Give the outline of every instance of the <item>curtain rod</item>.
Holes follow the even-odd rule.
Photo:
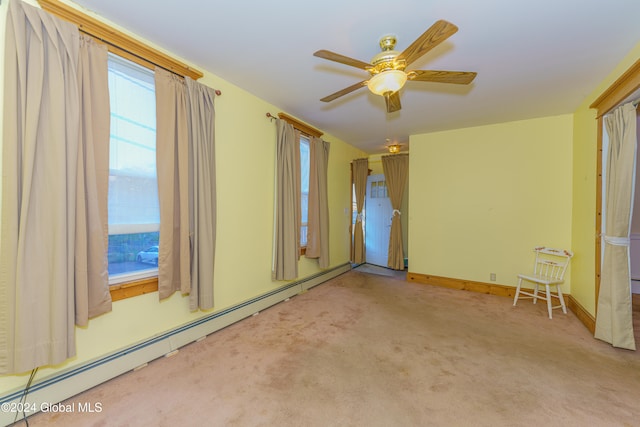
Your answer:
[[[81,28],[79,28],[79,31],[93,38],[98,40],[103,43],[113,47],[117,49],[135,57],[145,62],[156,66],[180,77],[186,77],[179,73],[164,66],[160,65],[153,61],[143,56],[124,48],[117,44],[104,39],[89,32],[85,31]],[[221,91],[217,89],[214,89],[215,94],[218,96],[222,95]]]
[[[284,113],[278,113],[277,117],[269,112],[267,112],[265,116],[271,120],[276,119],[280,119],[290,124],[303,135],[313,138],[313,137],[320,138],[323,134],[322,132]]]
[[[46,12],[63,20],[71,23],[78,27],[79,31],[106,45],[111,52],[151,69],[158,67],[168,71],[180,77],[190,76],[193,80],[197,80],[204,76],[202,72],[124,33],[112,27],[101,20],[85,14],[81,10],[71,6],[62,0],[36,0],[41,8]],[[213,89],[218,96],[222,94],[220,90]]]
[[[313,128],[306,126],[302,123],[296,120],[291,118],[283,113],[279,113],[279,116],[276,117],[269,112],[267,112],[265,116],[271,120],[278,119],[283,120],[291,125],[298,131],[303,135],[310,138],[314,137],[318,137],[318,133],[321,137],[322,133]],[[314,135],[311,131],[318,132]]]
[[[203,77],[203,73],[160,51],[112,27],[99,19],[90,16],[60,0],[38,0],[38,3],[43,10],[63,20],[74,24],[82,32],[107,45],[110,51],[121,54],[131,60],[147,67],[158,66],[180,76],[188,76],[195,80]]]

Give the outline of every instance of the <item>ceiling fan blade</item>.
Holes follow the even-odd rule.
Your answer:
[[[367,81],[366,80],[357,83],[341,90],[332,94],[321,99],[321,101],[325,102],[329,102],[347,94],[348,94],[358,89],[367,85]]]
[[[404,59],[406,61],[406,65],[409,65],[429,51],[444,41],[458,30],[457,26],[444,20],[438,20],[397,57],[398,60]]]
[[[408,78],[413,81],[439,82],[440,83],[469,84],[473,81],[477,74],[476,72],[441,71],[431,70],[413,70],[408,73]]]
[[[387,109],[387,113],[390,113],[401,110],[401,105],[399,91],[397,91],[390,94],[388,93],[384,95],[386,105]]]
[[[355,59],[326,50],[319,50],[313,54],[314,56],[325,59],[337,62],[354,67],[365,70],[371,68],[371,64]]]

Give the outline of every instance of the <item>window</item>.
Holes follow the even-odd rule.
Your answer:
[[[154,75],[152,71],[115,55],[110,55],[108,66],[111,116],[109,193],[108,198],[108,211],[109,235],[108,258],[110,285],[157,275],[158,246],[159,238],[159,209],[157,189],[156,160],[156,116]]]
[[[80,12],[76,9],[57,0],[39,0],[39,4],[43,9],[57,17],[77,25],[85,33],[106,44],[110,53],[119,56],[110,58],[110,74],[114,73],[112,84],[117,73],[115,62],[124,67],[128,63],[128,69],[135,74],[135,70],[139,72],[138,77],[147,73],[149,78],[148,80],[138,78],[138,83],[143,85],[146,80],[147,89],[154,91],[153,75],[146,68],[151,70],[158,66],[183,76],[197,80],[203,76],[202,72],[155,49],[148,46],[132,37]],[[147,293],[157,291],[157,270],[150,265],[143,267],[151,272],[141,273],[114,272],[121,266],[115,266],[120,262],[130,263],[131,255],[138,256],[132,250],[134,243],[126,244],[124,240],[126,224],[114,222],[109,225],[109,267],[110,283],[116,285],[109,288],[114,301]],[[142,229],[140,233],[128,233],[138,235],[138,241],[158,241],[158,227],[154,227],[155,239],[139,224],[129,226],[134,228]],[[155,93],[151,99],[144,103],[145,117],[149,114],[155,122]],[[126,57],[145,68],[138,68],[119,57]],[[127,98],[138,105],[140,104],[131,93]],[[119,75],[120,79],[129,73],[121,68]],[[153,228],[153,222],[149,222],[145,228]],[[112,108],[116,104],[110,95]],[[150,189],[154,189],[158,187],[154,185]],[[116,132],[115,137],[121,137]],[[134,245],[140,247],[139,242]],[[155,145],[155,136],[152,141]],[[154,129],[154,124],[149,128]]]
[[[301,135],[300,141],[301,185],[301,219],[300,242],[301,248],[305,248],[307,244],[308,216],[309,183],[310,167],[310,146],[309,139],[305,136]]]
[[[369,195],[370,193],[370,198],[388,198],[388,192],[385,180],[380,180],[378,181],[371,181],[370,190]]]
[[[310,170],[310,138],[315,137],[320,138],[323,134],[316,129],[301,122],[294,118],[283,113],[278,113],[278,118],[284,120],[290,124],[300,132],[300,162],[301,178],[300,182],[301,190],[301,219],[300,240],[301,254],[305,254],[307,243],[308,215],[309,182]]]

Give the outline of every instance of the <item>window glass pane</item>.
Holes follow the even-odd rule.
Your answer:
[[[307,243],[307,226],[306,224],[301,227],[301,247],[306,247]]]
[[[134,272],[145,269],[151,269],[157,265],[157,260],[159,235],[158,231],[148,233],[114,234],[109,235],[109,276]]]
[[[306,246],[307,242],[308,205],[310,158],[310,151],[309,140],[305,137],[301,137],[300,142],[301,181],[301,225],[302,223],[300,238],[301,242],[300,243],[302,247]]]
[[[154,76],[152,71],[114,55],[109,56],[109,82],[111,117],[109,195],[108,203],[109,215],[109,269],[110,277],[145,270],[155,271],[155,265],[144,256],[146,250],[158,244],[159,215],[156,168],[156,121]]]

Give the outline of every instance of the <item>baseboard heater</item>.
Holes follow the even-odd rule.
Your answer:
[[[27,399],[30,409],[38,409],[62,401],[174,351],[187,344],[191,343],[228,326],[346,272],[351,269],[351,265],[347,263],[294,282],[224,310],[212,314],[144,341],[78,366],[61,371],[47,378],[35,381],[30,387]],[[19,407],[24,390],[18,389],[0,397],[0,407],[4,408]],[[15,412],[0,411],[0,426],[6,426],[14,422]],[[30,410],[28,416],[34,412]]]

